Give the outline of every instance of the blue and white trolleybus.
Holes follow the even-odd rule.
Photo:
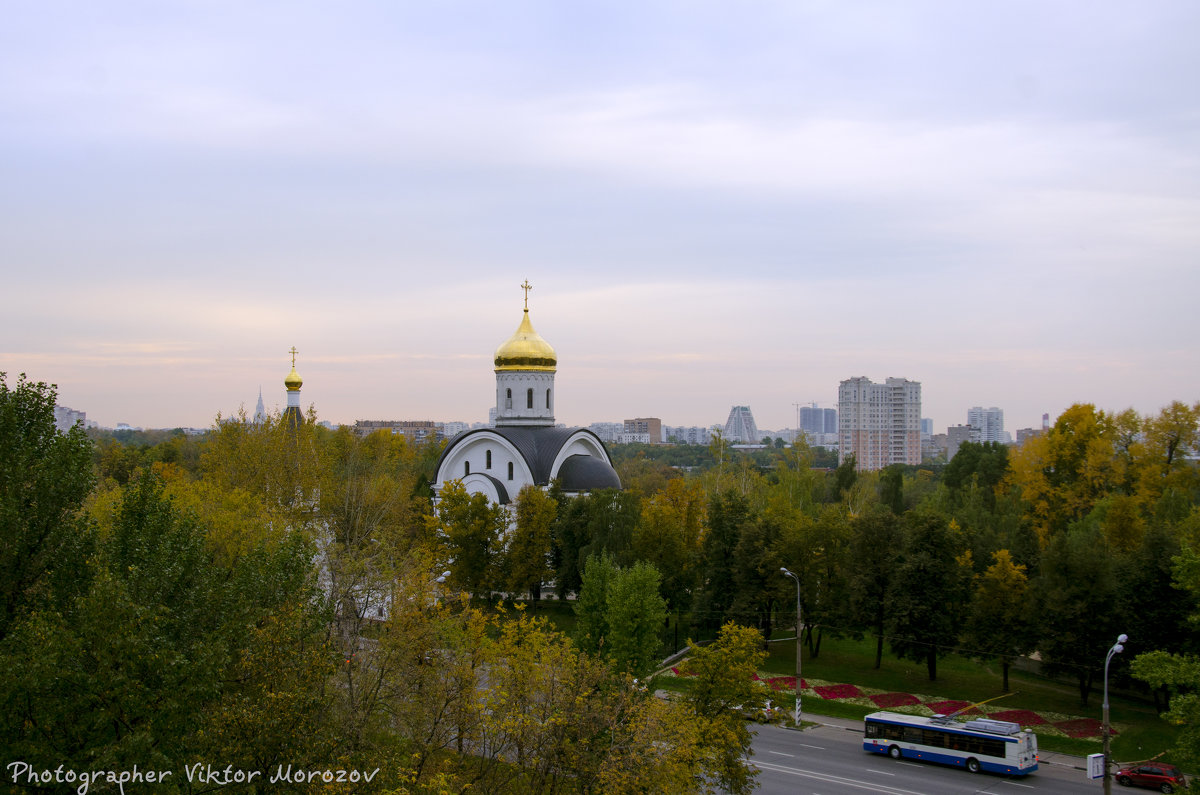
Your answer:
[[[962,767],[972,772],[984,771],[1022,776],[1038,769],[1037,735],[1013,722],[977,718],[961,724],[949,717],[938,715],[930,717],[882,711],[865,716],[864,749],[871,752],[890,755],[893,759],[908,758]]]

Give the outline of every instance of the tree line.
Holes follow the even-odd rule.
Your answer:
[[[624,489],[568,497],[555,488],[524,490],[507,510],[451,484],[435,510],[429,486],[441,445],[414,445],[384,432],[361,438],[345,429],[221,418],[205,436],[124,440],[45,430],[52,389],[23,381],[3,388],[2,450],[26,450],[4,462],[4,611],[0,628],[6,743],[31,757],[108,764],[131,759],[225,757],[246,765],[383,761],[393,790],[419,792],[470,785],[485,791],[633,791],[649,780],[678,781],[678,792],[751,786],[739,754],[746,741],[714,704],[754,702],[727,678],[698,685],[687,705],[658,702],[632,684],[688,639],[717,641],[693,657],[699,670],[752,669],[768,638],[795,631],[796,587],[779,568],[798,574],[806,655],[819,655],[825,635],[873,639],[877,668],[896,658],[919,661],[933,680],[939,660],[951,653],[998,660],[1006,676],[1016,658],[1036,652],[1047,672],[1073,679],[1085,704],[1116,635],[1128,632],[1127,657],[1114,660],[1113,677],[1144,687],[1177,719],[1196,724],[1200,526],[1200,405],[1174,403],[1152,416],[1072,405],[1047,432],[1018,447],[967,443],[947,465],[859,472],[803,445],[739,452],[719,436],[683,461],[641,445],[613,450]],[[538,612],[543,594],[570,601],[578,620],[570,638],[556,632]],[[637,746],[656,735],[667,740],[641,763]],[[731,655],[715,668],[704,669],[705,654]]]

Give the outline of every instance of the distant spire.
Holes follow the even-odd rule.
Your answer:
[[[266,420],[266,414],[263,400],[261,384],[256,407],[253,419],[254,424],[260,424]]]

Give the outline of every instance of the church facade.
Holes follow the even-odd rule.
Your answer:
[[[521,286],[526,290],[524,315],[515,333],[495,351],[496,398],[495,427],[465,431],[451,440],[438,461],[433,487],[435,504],[448,483],[460,480],[469,494],[481,493],[494,503],[510,506],[525,485],[547,488],[556,479],[565,493],[576,493],[622,486],[601,439],[588,429],[556,427],[554,416],[557,357],[553,348],[533,329],[528,310],[528,283]]]

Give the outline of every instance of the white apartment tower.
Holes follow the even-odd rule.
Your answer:
[[[1006,443],[1004,428],[1003,411],[996,407],[985,408],[979,407],[974,407],[968,410],[968,423],[974,430],[972,441]]]
[[[866,376],[841,381],[838,394],[839,443],[840,462],[853,454],[859,471],[877,470],[896,463],[917,465],[921,463],[921,383],[901,378],[888,378],[884,384],[873,383]]]

